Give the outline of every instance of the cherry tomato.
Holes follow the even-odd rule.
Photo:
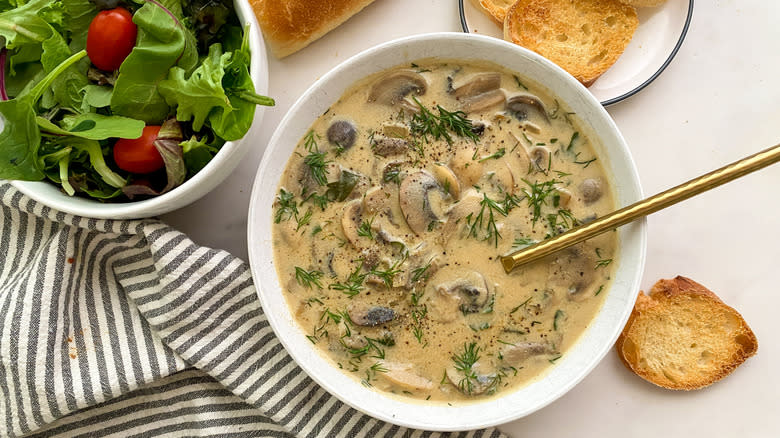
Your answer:
[[[141,174],[154,172],[164,167],[164,161],[153,143],[158,137],[160,126],[146,126],[143,130],[141,137],[134,139],[119,139],[115,144],[113,150],[114,160],[119,168],[128,172]]]
[[[115,9],[105,10],[98,13],[91,23],[88,30],[86,50],[90,59],[95,66],[102,70],[110,71],[117,70],[136,44],[137,32],[137,26],[132,21],[132,16],[128,10],[120,7]]]

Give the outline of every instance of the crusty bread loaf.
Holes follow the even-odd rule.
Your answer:
[[[515,3],[515,0],[471,0],[475,7],[487,15],[499,24],[503,26],[504,21],[507,9]]]
[[[688,390],[705,387],[728,375],[748,358],[757,352],[757,338],[739,313],[725,304],[710,290],[688,278],[679,276],[670,280],[658,280],[648,295],[640,293],[631,316],[616,344],[617,353],[625,365],[636,374],[650,382],[669,389]]]
[[[250,0],[266,41],[272,53],[278,58],[283,58],[305,47],[339,25],[375,0]]]
[[[628,5],[636,7],[655,7],[660,5],[666,2],[668,0],[619,0]]]
[[[586,86],[590,85],[614,63],[627,47],[638,25],[638,20],[635,9],[616,0],[518,0],[507,11],[504,23],[504,39],[508,40],[534,51],[549,59],[567,71]]]

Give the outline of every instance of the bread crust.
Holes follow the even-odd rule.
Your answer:
[[[619,0],[628,5],[636,7],[655,7],[660,5],[666,2],[668,0]]]
[[[571,74],[585,86],[589,86],[610,67],[614,64],[628,45],[638,25],[637,10],[616,0],[518,0],[507,10],[504,22],[504,39],[513,42],[536,52],[552,61]]]
[[[249,0],[270,50],[278,58],[283,58],[305,47],[342,23],[374,1],[375,0]]]
[[[620,359],[626,367],[642,378],[656,385],[672,390],[691,390],[706,387],[727,376],[748,358],[756,354],[758,346],[756,336],[739,313],[727,305],[714,293],[702,285],[686,277],[678,276],[673,279],[662,279],[655,284],[648,295],[640,292],[631,315],[616,344],[616,350]],[[676,362],[690,364],[685,346],[708,342],[727,347],[724,354],[715,353],[710,366],[696,368],[696,362],[690,368],[689,373],[675,373],[675,378],[665,370],[661,372],[641,363],[648,360],[648,349],[660,350]],[[717,315],[734,321],[734,328],[726,332],[734,339],[723,339],[723,333],[701,332],[706,323],[693,327],[681,337],[685,345],[671,344],[668,337],[661,335],[669,332],[669,324],[691,316],[680,314],[697,309],[699,320],[717,321]],[[720,330],[721,327],[713,327],[711,331]],[[709,339],[716,335],[719,339]]]
[[[516,0],[471,0],[472,4],[495,21],[498,25],[503,26],[507,10]]]

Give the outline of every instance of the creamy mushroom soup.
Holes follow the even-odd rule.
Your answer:
[[[374,75],[353,86],[318,119],[297,146],[283,174],[273,208],[275,265],[290,308],[311,342],[339,367],[368,386],[424,400],[449,402],[487,396],[527,383],[555,365],[589,325],[601,306],[615,268],[616,233],[604,235],[506,275],[497,257],[557,234],[615,209],[613,194],[590,141],[577,126],[577,117],[549,94],[496,65],[429,59]]]

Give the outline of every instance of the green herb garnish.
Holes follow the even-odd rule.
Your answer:
[[[295,266],[295,277],[297,282],[302,286],[308,288],[312,288],[312,285],[316,286],[322,290],[322,285],[320,280],[324,274],[323,272],[316,270],[310,271],[306,271],[305,269]]]

